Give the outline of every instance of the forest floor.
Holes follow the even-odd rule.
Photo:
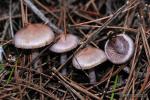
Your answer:
[[[149,100],[150,94],[150,5],[148,0],[76,0],[0,0],[0,100],[77,100],[119,100],[117,99],[126,100]],[[55,38],[53,42],[42,47],[36,48],[37,55],[33,56],[35,48],[31,49],[22,48],[18,48],[15,43],[16,33],[22,29],[26,29],[27,26],[35,23],[48,25],[55,34]],[[106,55],[106,44],[108,41],[112,41],[109,46],[115,46],[106,57],[105,61],[89,68],[84,69],[78,60],[76,55],[84,49],[90,47],[97,48],[97,50],[102,50]],[[50,50],[49,48],[59,41],[61,34],[67,35],[72,34],[78,37],[78,45],[71,50],[64,53],[56,53]],[[97,57],[95,52],[89,51],[86,56],[80,59],[87,65],[93,60],[96,62],[101,55]],[[120,34],[128,36],[131,40],[131,47],[129,42],[122,39],[123,38],[117,40]],[[77,59],[80,67],[76,68],[72,59]],[[111,58],[117,59],[117,64],[107,57],[110,55],[114,57]],[[127,60],[122,63],[118,61],[125,59],[129,55]],[[127,51],[132,49],[131,54]],[[63,56],[64,54],[66,58],[62,60]],[[37,34],[34,29],[33,33]],[[95,58],[91,58],[92,54]],[[125,41],[125,44],[122,42]],[[86,53],[86,51],[82,53]]]

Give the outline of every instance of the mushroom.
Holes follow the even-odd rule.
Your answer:
[[[53,41],[54,37],[55,37],[53,32],[47,25],[43,24],[38,24],[39,23],[35,24],[29,24],[20,30],[16,33],[14,39],[14,43],[15,47],[25,49],[32,49],[32,60],[36,57],[38,56],[37,48],[43,47],[49,44]],[[38,66],[34,65],[34,68]]]
[[[72,34],[68,34],[64,35],[66,34],[61,34],[59,39],[55,44],[50,47],[50,50],[53,52],[57,53],[61,53],[60,62],[62,64],[64,64],[67,59],[67,57],[66,52],[67,52],[77,47],[79,43],[79,41],[78,37]],[[61,71],[62,75],[66,75],[67,71],[66,67],[65,69],[64,67]]]
[[[105,52],[108,59],[110,61],[115,64],[121,64],[126,62],[130,59],[133,54],[134,50],[134,44],[132,40],[128,35],[124,34],[120,34],[116,36],[106,42],[105,47]]]
[[[105,55],[104,51],[103,51],[100,49],[94,47],[88,46],[90,47],[87,47],[78,52],[73,58],[72,61],[73,65],[76,69],[89,70],[89,75],[90,83],[92,83],[96,82],[96,77],[94,69],[94,67],[106,61],[107,59],[106,55]]]

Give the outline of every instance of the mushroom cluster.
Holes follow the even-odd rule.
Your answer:
[[[72,61],[75,68],[84,70],[89,69],[89,75],[90,83],[92,83],[96,82],[96,77],[95,72],[93,68],[98,65],[104,62],[108,59],[111,62],[115,64],[122,64],[128,61],[131,57],[134,51],[134,44],[131,38],[127,35],[123,34],[119,34],[106,42],[105,47],[105,53],[100,49],[99,49],[92,47],[88,47],[83,49],[77,53],[74,57]]]
[[[32,60],[38,56],[37,48],[43,47],[50,44],[54,40],[55,36],[51,28],[44,24],[29,24],[23,28],[16,33],[14,39],[14,43],[15,47],[23,49],[32,49]],[[66,60],[67,59],[66,52],[67,52],[77,47],[79,43],[79,41],[78,37],[72,34],[60,34],[59,36],[59,40],[54,44],[53,44],[50,48],[51,51],[57,53],[61,53],[61,59],[60,61],[62,65]],[[34,65],[35,70],[38,66],[38,64],[36,61],[34,64]],[[62,72],[63,75],[66,75],[66,69],[63,69]]]
[[[95,73],[94,68],[95,67],[101,64],[107,60],[107,59],[113,63],[116,64],[121,64],[127,62],[131,57],[134,51],[134,44],[132,40],[128,35],[124,34],[119,34],[106,41],[104,51],[98,48],[92,47],[93,46],[88,46],[84,48],[77,53],[75,55],[72,60],[73,65],[76,69],[83,70],[87,70],[89,71],[89,75],[90,83],[92,83],[96,82],[96,77]],[[31,49],[34,51],[33,54],[33,60],[38,54],[36,49],[48,45],[54,40],[55,36],[53,32],[47,25],[41,24],[30,24],[20,30],[16,33],[14,39],[14,43],[15,47],[25,49]],[[50,47],[50,51],[57,53],[61,53],[60,59],[60,63],[63,64],[66,62],[67,57],[66,52],[70,51],[78,46],[79,42],[79,38],[76,36],[72,34],[63,34],[59,35],[59,40],[54,44]],[[65,75],[66,75],[67,71],[64,67],[62,70],[62,74]]]

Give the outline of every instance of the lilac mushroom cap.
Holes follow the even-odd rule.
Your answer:
[[[117,64],[121,64],[126,62],[132,57],[134,50],[134,45],[133,41],[128,35],[124,34],[120,34],[110,40],[107,41],[105,45],[105,52],[107,56],[108,60],[110,60],[112,63]]]
[[[47,25],[43,24],[30,24],[20,30],[16,33],[14,39],[14,43],[15,47],[25,49],[33,49],[42,47],[47,45],[51,43],[54,39],[54,37],[55,37],[53,32]]]
[[[91,46],[87,47],[78,52],[74,57],[72,61],[74,67],[78,69],[82,69],[84,70],[93,68],[98,65],[106,61],[107,59],[106,55],[105,55],[104,51],[103,51],[100,49],[93,47],[89,47]]]
[[[50,50],[57,53],[64,53],[69,51],[77,47],[79,43],[79,41],[78,37],[72,34],[68,34],[64,35],[66,34],[62,34],[61,33],[60,38],[55,44],[50,47]]]

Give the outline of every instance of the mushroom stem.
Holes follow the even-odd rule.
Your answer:
[[[4,62],[3,61],[3,56],[2,58],[3,54],[2,56],[3,52],[3,48],[0,44],[0,63]]]
[[[111,13],[112,15],[112,11],[111,8],[112,10],[111,6],[112,6],[111,0],[106,0],[106,14],[110,15]]]
[[[91,84],[95,83],[96,81],[96,76],[94,68],[88,70],[89,72],[89,79]]]
[[[66,62],[67,58],[67,57],[66,53],[62,53],[64,54],[61,54],[60,61],[61,64],[64,64]],[[67,73],[67,69],[63,67],[61,71],[61,73],[64,77]]]
[[[39,59],[33,63],[35,64],[33,65],[34,69],[38,69],[36,70],[40,72],[42,71],[42,69],[37,67],[39,67],[39,64],[41,64],[41,60]],[[34,60],[39,54],[38,50],[37,49],[33,49],[35,50],[32,50],[32,55],[31,59]]]
[[[42,72],[42,68],[38,66],[42,63],[40,59],[37,59],[34,63],[33,67],[35,70],[36,68],[38,72]],[[33,49],[32,51],[32,55],[31,59],[34,60],[39,54],[38,49]],[[40,74],[40,81],[39,85],[40,83],[40,89],[42,85],[42,79]],[[40,97],[41,98],[44,96],[41,94]]]

